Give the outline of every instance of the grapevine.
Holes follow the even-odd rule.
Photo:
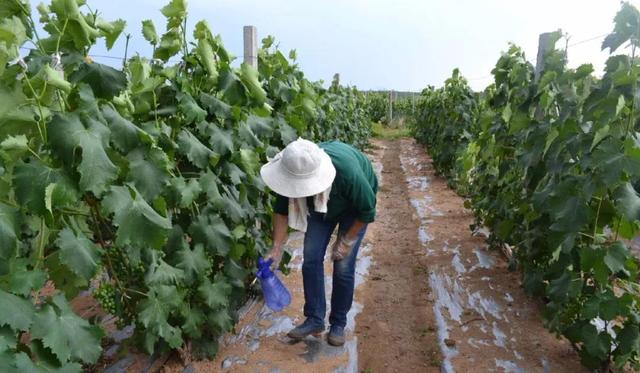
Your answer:
[[[105,21],[82,0],[56,0],[37,6],[40,24],[35,23],[28,0],[6,0],[0,8],[0,199],[0,372],[55,370],[76,371],[100,358],[102,328],[73,314],[68,302],[98,278],[101,282],[92,293],[104,310],[117,315],[120,324],[135,324],[135,339],[149,354],[174,349],[188,342],[196,354],[209,357],[216,353],[218,337],[233,327],[237,310],[245,301],[256,258],[267,250],[272,196],[258,176],[259,164],[300,135],[312,140],[337,139],[364,146],[371,126],[361,91],[335,84],[328,89],[306,79],[295,62],[295,53],[285,56],[270,37],[264,39],[257,70],[247,64],[232,68],[233,58],[204,20],[196,23],[193,30],[188,30],[186,1],[172,0],[160,10],[166,18],[166,31],[160,35],[151,21],[142,22],[142,35],[154,48],[152,59],[134,55],[119,69],[90,60],[90,49],[101,39],[110,50],[127,27],[125,20]],[[50,281],[57,292],[41,301],[33,298]],[[31,48],[25,56],[19,52],[27,45]],[[186,43],[190,32],[194,43]]]
[[[567,67],[565,51],[553,49],[546,52],[543,69],[538,78],[521,49],[512,45],[499,59],[493,71],[494,81],[483,93],[475,94],[456,69],[443,88],[423,90],[414,131],[418,140],[427,145],[437,168],[468,199],[466,205],[476,214],[477,226],[486,226],[491,232],[488,242],[493,246],[513,247],[515,265],[522,269],[522,285],[528,293],[542,298],[545,302],[544,323],[551,330],[567,338],[578,352],[584,365],[592,369],[640,367],[640,294],[637,289],[638,261],[628,250],[629,241],[640,233],[640,196],[637,190],[640,173],[640,136],[636,102],[640,63],[634,52],[638,45],[640,11],[625,2],[616,17],[614,31],[605,38],[601,48],[614,52],[624,45],[631,45],[632,55],[611,55],[601,78],[595,77],[593,67],[589,63],[573,69]],[[556,42],[563,36],[558,32],[554,34]]]

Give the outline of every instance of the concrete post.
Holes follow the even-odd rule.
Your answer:
[[[393,119],[393,98],[394,94],[393,90],[391,90],[389,91],[388,100],[388,114],[387,118],[388,120],[387,125],[391,125],[391,123]]]
[[[253,67],[257,69],[258,67],[258,57],[257,34],[257,30],[255,26],[243,26],[244,52],[244,62]]]
[[[553,36],[556,32],[549,32],[547,33],[543,33],[539,35],[539,43],[538,47],[536,63],[535,72],[535,81],[538,81],[544,67],[544,59],[547,52],[551,50],[555,47],[553,40]]]

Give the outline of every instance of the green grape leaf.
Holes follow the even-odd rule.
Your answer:
[[[229,258],[235,259],[236,260],[240,260],[241,258],[247,250],[247,249],[246,245],[236,243],[235,245],[234,243],[228,254]]]
[[[34,161],[30,163],[20,163],[15,167],[14,176],[14,181],[16,197],[19,203],[38,215],[44,215],[47,209],[46,202],[46,188],[51,184],[63,180],[59,170],[53,169],[44,164],[39,161]]]
[[[277,129],[276,133],[278,133],[281,139],[283,145],[287,145],[291,142],[295,141],[298,137],[298,134],[296,130],[288,124],[283,119],[277,120]]]
[[[4,18],[5,17],[17,16],[23,14],[24,5],[28,4],[26,0],[20,0],[15,2],[6,2],[0,3],[0,17]],[[30,15],[30,11],[28,8],[27,11]]]
[[[0,23],[0,41],[4,41],[9,45],[18,46],[22,45],[28,38],[27,31],[21,19],[16,16],[21,14],[19,13],[17,14],[7,15],[3,17]]]
[[[179,94],[178,97],[179,103],[179,107],[182,112],[185,116],[185,122],[188,124],[196,122],[197,123],[202,121],[206,119],[207,112],[198,105],[194,98],[187,94]]]
[[[233,163],[229,162],[225,164],[224,168],[224,172],[226,173],[233,184],[233,185],[237,185],[241,184],[246,177],[246,174],[237,166]]]
[[[24,135],[19,135],[17,136],[9,136],[4,140],[0,144],[0,149],[8,151],[20,151],[24,152],[29,149],[27,137]]]
[[[148,247],[159,248],[164,244],[172,225],[170,220],[160,215],[144,200],[136,189],[130,186],[113,186],[104,199],[102,204],[106,212],[114,215],[113,223],[118,227],[117,231],[116,244],[120,246],[125,246],[129,244],[142,248]]]
[[[82,372],[82,365],[75,362],[66,362],[61,364],[55,356],[47,349],[43,346],[40,340],[32,340],[30,348],[33,355],[33,359],[23,352],[15,355],[15,367],[18,369],[16,373],[24,372],[43,373],[77,373]]]
[[[603,260],[605,253],[603,249],[597,246],[591,247],[583,247],[580,253],[580,260],[581,266],[583,271],[587,272],[591,270],[593,271],[595,279],[600,283],[606,283],[608,277],[610,273],[605,264]]]
[[[5,326],[0,326],[0,354],[8,350],[15,348],[17,342],[16,333],[12,331],[9,327]]]
[[[240,140],[250,148],[260,148],[264,146],[264,145],[253,132],[252,130],[246,122],[244,122],[239,125],[238,132],[238,136]]]
[[[118,95],[127,87],[127,81],[125,73],[112,67],[94,62],[95,63],[83,63],[69,76],[69,80],[73,83],[77,83],[82,82],[87,84],[91,87],[96,98],[101,98],[109,100]]]
[[[60,260],[74,272],[89,281],[96,273],[101,261],[100,255],[101,249],[91,241],[82,233],[75,234],[71,229],[65,227],[61,230],[55,243],[60,249]]]
[[[237,240],[238,240],[242,238],[246,235],[246,227],[242,225],[237,225],[232,231],[232,236]]]
[[[254,176],[260,166],[260,161],[257,153],[250,149],[240,149],[239,155],[240,153],[240,165],[243,171],[250,175]]]
[[[159,297],[155,292],[151,292],[146,299],[139,303],[138,308],[138,321],[147,329],[146,333],[154,333],[162,338],[173,348],[180,347],[183,342],[180,329],[169,324],[168,319],[170,311],[170,304],[166,303],[167,298]],[[147,346],[148,353],[153,351],[153,345]]]
[[[147,298],[140,303],[138,313],[138,319],[144,327],[149,328],[153,325],[168,324],[166,319],[169,312],[168,307],[162,302],[152,293],[147,296]]]
[[[640,27],[640,13],[637,8],[630,3],[621,3],[621,7],[614,19],[614,28],[613,32],[606,36],[601,47],[602,50],[609,48],[611,54],[622,45],[631,39],[632,43],[637,46],[638,44],[637,34]]]
[[[84,190],[90,191],[100,196],[107,188],[108,184],[116,178],[117,168],[110,160],[105,149],[108,145],[108,141],[110,133],[109,129],[95,119],[87,118],[81,121],[80,116],[76,113],[66,113],[62,114],[56,114],[49,125],[49,142],[55,152],[69,165],[73,163],[75,155],[75,149],[80,148],[82,152],[82,159],[78,167],[80,174],[80,187]]]
[[[200,182],[202,189],[206,194],[209,201],[215,205],[220,202],[221,197],[218,187],[220,180],[210,171],[205,172],[200,178]]]
[[[21,359],[26,359],[30,361],[30,359],[24,352],[16,353],[8,351],[0,351],[0,371],[10,373],[15,373],[28,372],[31,370],[21,370],[16,367],[16,360]]]
[[[56,183],[49,184],[45,189],[45,207],[52,215],[55,208],[74,204],[80,199],[80,195],[73,185],[72,181],[63,175],[62,177],[58,179]]]
[[[629,141],[622,145],[616,138],[608,137],[600,142],[600,145],[595,148],[591,161],[598,171],[600,176],[605,184],[613,184],[617,183],[623,173],[630,175],[634,175],[640,173],[640,149],[636,148],[634,144]],[[625,152],[620,151],[621,145],[625,148]]]
[[[201,132],[205,134],[209,137],[209,143],[213,151],[222,156],[234,152],[234,146],[231,132],[220,128],[210,123],[203,122],[199,127]]]
[[[20,85],[15,84],[15,88],[11,89],[4,84],[0,84],[0,139],[4,139],[8,136],[13,135],[25,134],[28,136],[36,134],[38,130],[36,119],[36,115],[39,116],[39,110],[38,106],[28,104],[27,98],[20,87]],[[46,107],[42,108],[44,116],[47,118],[50,112]]]
[[[168,285],[177,284],[181,282],[185,277],[184,271],[181,269],[172,266],[167,263],[161,259],[158,259],[153,266],[151,266],[145,278],[145,282],[150,285]]]
[[[187,335],[192,338],[200,338],[202,335],[202,327],[205,320],[205,316],[203,312],[198,308],[191,308],[189,304],[185,304],[183,309],[181,313],[184,319],[184,322],[181,328],[183,332]]]
[[[586,324],[581,329],[581,339],[583,342],[585,348],[589,354],[600,359],[604,359],[607,355],[608,351],[610,347],[610,339],[607,333],[599,333],[594,325]]]
[[[226,256],[231,246],[231,233],[230,231],[224,222],[219,216],[211,214],[206,214],[203,212],[190,226],[189,231],[195,244],[201,243],[210,252],[215,253],[221,256]]]
[[[566,300],[568,295],[571,281],[571,277],[569,273],[564,273],[559,277],[551,281],[547,289],[547,293],[552,300],[561,301]]]
[[[593,319],[599,316],[600,312],[600,297],[596,296],[590,296],[584,304],[581,313],[581,317],[588,319]]]
[[[244,282],[246,278],[251,272],[249,269],[243,267],[236,261],[231,258],[227,258],[225,262],[223,271],[229,282],[233,286],[237,288],[244,288]],[[232,296],[234,296],[238,293],[234,292],[233,291]]]
[[[201,63],[205,68],[209,79],[217,79],[218,75],[218,71],[215,62],[215,57],[214,53],[213,48],[207,39],[199,39],[197,45],[196,52],[199,58]]]
[[[173,56],[179,52],[182,47],[182,40],[181,35],[178,31],[174,29],[169,31],[162,36],[159,45],[155,48],[153,56],[166,62]]]
[[[142,32],[143,36],[147,41],[153,45],[157,45],[159,41],[155,26],[152,20],[143,20],[142,23]]]
[[[219,211],[224,214],[228,217],[235,223],[239,223],[247,216],[246,212],[233,195],[226,190],[222,196],[216,202],[212,202],[212,205]]]
[[[27,267],[28,263],[28,259],[16,259],[9,277],[9,290],[13,293],[18,295],[27,296],[31,293],[32,290],[38,290],[43,287],[47,278],[46,274],[41,269],[32,269]]]
[[[138,136],[139,128],[129,121],[124,118],[112,107],[108,105],[104,105],[101,111],[113,136],[110,137],[111,142],[113,143],[116,149],[123,153],[127,153],[137,147],[140,143]]]
[[[554,128],[548,132],[546,139],[545,147],[543,153],[543,155],[545,155],[554,141],[558,138],[559,134],[558,130]]]
[[[169,177],[168,168],[168,157],[160,148],[154,148],[147,150],[140,148],[134,150],[127,155],[129,162],[129,171],[127,176],[127,180],[132,182],[147,201],[152,201],[160,194],[166,184]]]
[[[103,335],[102,331],[99,327],[90,325],[87,321],[75,315],[62,295],[55,295],[52,300],[52,304],[48,304],[41,308],[36,314],[31,332],[32,338],[41,339],[44,345],[56,355],[60,362],[65,362],[70,359],[82,361],[86,363],[95,363],[101,354],[100,340]]]
[[[111,50],[115,42],[118,38],[124,29],[126,25],[126,21],[119,19],[115,21],[111,22],[107,22],[98,17],[95,24],[98,29],[104,33],[105,37],[105,42],[107,50]]]
[[[17,247],[20,224],[18,210],[15,208],[0,202],[0,263],[4,263],[11,257],[13,256]],[[0,275],[3,274],[2,265],[0,264]]]
[[[182,177],[178,177],[171,180],[171,184],[175,192],[178,197],[180,207],[185,208],[189,207],[198,197],[202,191],[201,185],[198,179],[191,178],[187,181]]]
[[[625,263],[631,256],[628,249],[618,240],[606,249],[606,254],[604,257],[604,262],[609,269],[614,274],[625,270]]]
[[[13,15],[13,16],[0,17],[0,76],[4,73],[6,66],[9,61],[19,57],[19,53],[18,48],[28,39],[27,30],[21,19]]]
[[[246,98],[246,90],[241,81],[232,69],[221,69],[219,73],[218,84],[218,89],[223,93],[225,101],[229,104],[233,106],[239,105],[240,106],[245,104]]]
[[[240,77],[242,81],[248,89],[250,96],[257,102],[255,103],[261,104],[265,102],[267,95],[260,82],[259,81],[259,76],[258,71],[247,63],[241,63],[241,73]]]
[[[596,131],[590,150],[592,151],[599,143],[609,135],[610,130],[610,126],[607,124]]]
[[[204,282],[198,287],[198,293],[205,304],[212,309],[217,309],[228,306],[228,298],[231,292],[231,287],[222,277],[217,279],[212,284],[208,278],[205,278]]]
[[[624,309],[621,305],[618,298],[612,295],[607,294],[604,298],[600,304],[600,308],[599,313],[602,319],[607,320],[613,320],[622,313],[620,312]]]
[[[180,308],[184,303],[184,295],[176,286],[168,285],[158,285],[150,287],[150,288],[154,294],[158,297],[158,299],[171,308],[172,311]]]
[[[48,275],[53,282],[56,289],[62,291],[68,299],[71,299],[88,286],[88,281],[70,270],[68,266],[62,263],[60,257],[60,252],[56,251],[47,257],[45,261]]]
[[[591,213],[587,203],[582,197],[574,195],[570,196],[563,195],[561,194],[552,200],[551,208],[553,208],[552,214],[555,222],[551,226],[549,229],[562,232],[577,232],[581,230],[583,226],[589,222],[591,215]]]
[[[214,96],[205,93],[201,93],[199,98],[202,104],[209,113],[210,114],[215,115],[215,117],[222,121],[222,120],[231,118],[231,112],[232,110],[230,105]]]
[[[627,182],[617,189],[614,194],[616,204],[616,208],[628,221],[640,220],[640,197],[631,183]]]
[[[267,118],[254,115],[250,115],[246,120],[247,124],[251,130],[257,137],[262,138],[268,138],[272,136],[274,128],[273,125],[273,121],[271,118]]]
[[[631,323],[627,323],[623,328],[618,334],[617,339],[619,342],[618,348],[621,354],[625,354],[629,353],[633,351],[640,351],[640,331],[637,325]]]
[[[202,169],[206,169],[210,163],[214,167],[220,156],[214,152],[199,141],[192,133],[185,129],[183,129],[178,136],[178,141],[179,151],[187,157],[192,164]]]
[[[211,40],[213,39],[213,35],[208,24],[205,20],[201,20],[196,23],[196,24],[194,28],[193,35],[194,38],[199,40],[202,39]]]
[[[512,114],[511,106],[508,103],[504,108],[502,112],[501,118],[502,118],[504,122],[508,124],[511,118]]]
[[[15,331],[27,331],[32,324],[34,319],[35,309],[32,303],[25,299],[6,292],[0,289],[0,326],[8,326]]]
[[[87,83],[79,82],[76,89],[73,93],[69,98],[70,104],[77,108],[75,111],[83,114],[83,115],[98,119],[102,122],[98,105],[98,101],[91,87]]]
[[[185,275],[186,284],[193,284],[198,277],[206,273],[211,267],[211,263],[206,256],[204,250],[204,246],[201,244],[197,244],[192,251],[189,247],[184,247],[177,252],[178,262],[176,266],[184,271]]]
[[[100,36],[100,32],[96,29],[90,26],[85,18],[79,11],[79,3],[69,0],[57,0],[51,2],[50,8],[56,15],[59,21],[62,22],[67,23],[67,31],[73,42],[73,46],[79,50],[83,50],[94,43],[96,38]],[[52,26],[51,30],[55,30],[56,33],[51,32],[55,35],[60,32]]]
[[[186,16],[186,0],[172,0],[169,4],[165,6],[161,9],[161,13],[168,18],[182,18]]]
[[[215,328],[218,332],[223,333],[229,331],[233,326],[233,321],[227,309],[219,309],[209,313],[207,316],[209,324]]]

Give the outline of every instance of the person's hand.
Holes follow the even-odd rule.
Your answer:
[[[274,245],[267,255],[266,254],[265,260],[273,259],[273,263],[274,263],[276,267],[278,266],[282,257],[283,251],[283,250],[282,246],[276,246]]]
[[[353,238],[349,239],[344,235],[339,233],[337,238],[332,247],[332,259],[335,261],[339,261],[343,259],[348,256],[357,240],[357,238]]]

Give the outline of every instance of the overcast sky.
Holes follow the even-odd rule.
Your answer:
[[[342,82],[364,89],[420,90],[428,85],[441,85],[455,67],[459,68],[475,89],[481,90],[491,82],[490,72],[501,53],[511,41],[524,48],[528,58],[535,59],[539,34],[560,28],[571,35],[569,45],[596,37],[600,38],[570,47],[568,53],[571,66],[592,62],[599,73],[608,53],[599,51],[603,35],[611,31],[613,18],[620,5],[618,0],[318,0],[189,0],[189,25],[206,18],[214,33],[221,34],[226,47],[234,55],[242,57],[242,25],[257,25],[259,38],[274,35],[284,51],[296,48],[300,65],[309,79],[329,81],[335,72],[340,72]],[[106,19],[122,18],[128,22],[127,29],[132,35],[130,50],[148,56],[152,51],[140,34],[141,20],[149,18],[153,19],[159,32],[164,29],[164,21],[158,9],[168,1],[146,0],[88,0],[93,8],[98,8]],[[120,56],[125,52],[123,39],[108,53],[100,46],[93,48],[92,53]],[[637,7],[640,0],[634,2]]]

